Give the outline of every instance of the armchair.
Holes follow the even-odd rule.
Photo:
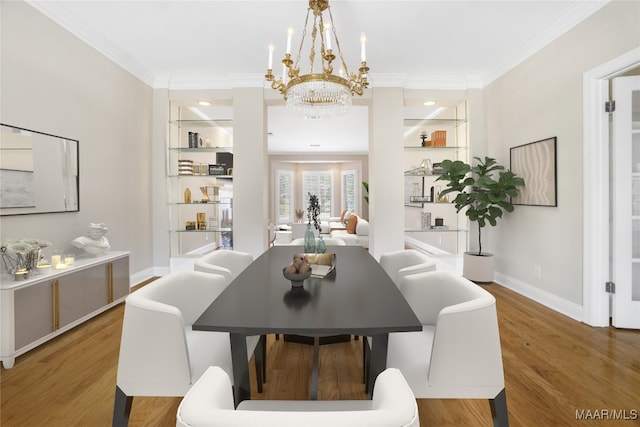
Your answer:
[[[382,254],[380,258],[380,264],[389,275],[398,287],[404,277],[413,274],[429,271],[436,271],[436,265],[435,261],[423,253],[413,249],[406,249]]]
[[[228,250],[217,250],[204,255],[196,260],[194,266],[194,270],[197,271],[219,274],[225,276],[229,282],[233,280],[254,260],[251,254],[238,251]]]
[[[127,426],[134,396],[183,396],[210,365],[218,365],[232,375],[230,340],[227,332],[192,331],[191,326],[211,303],[228,286],[228,281],[224,276],[192,271],[180,271],[160,278],[132,293],[126,299],[118,366],[113,422],[113,426]],[[257,344],[260,337],[247,337],[248,359],[255,348],[257,377],[261,381],[259,366],[261,356]]]
[[[290,426],[323,427],[361,426],[376,427],[419,427],[419,417],[416,400],[401,373],[396,369],[387,369],[380,374],[376,381],[372,400],[277,401],[273,400],[245,400],[234,409],[231,380],[223,369],[212,365],[185,396],[177,411],[177,427],[223,427],[235,426],[286,427]]]
[[[495,299],[490,293],[468,280],[445,270],[421,273],[404,277],[399,287],[423,325],[422,332],[391,333],[389,336],[387,366],[398,368],[404,375],[417,398],[489,399],[494,426],[508,426],[508,414]]]

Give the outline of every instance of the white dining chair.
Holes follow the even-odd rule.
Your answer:
[[[404,277],[409,275],[423,272],[436,270],[436,263],[432,258],[425,254],[414,249],[402,250],[384,253],[380,257],[380,264],[398,287]]]
[[[403,278],[409,275],[424,272],[436,270],[436,264],[434,260],[427,255],[419,251],[412,249],[400,250],[383,253],[380,258],[380,264],[398,287]],[[367,380],[368,376],[368,363],[370,348],[370,339],[362,339],[363,352],[363,380],[368,388]]]
[[[224,332],[194,331],[191,326],[227,286],[229,280],[221,275],[192,271],[171,272],[126,296],[121,341],[118,362],[117,379],[113,421],[113,426],[127,426],[134,396],[183,396],[211,364],[219,366],[233,376],[229,333]],[[261,381],[261,371],[262,357],[258,343],[260,337],[247,337],[247,357],[255,356],[256,374],[259,384]]]
[[[436,271],[416,274],[404,277],[399,288],[424,327],[420,332],[389,333],[387,366],[397,368],[403,373],[417,398],[489,399],[494,426],[508,426],[508,416],[502,357],[495,298],[486,290],[470,281],[450,271]]]
[[[233,280],[247,267],[253,262],[254,258],[251,254],[239,251],[227,250],[216,250],[197,259],[194,264],[194,270],[207,273],[218,274],[225,276],[228,280],[228,285]],[[266,341],[266,335],[262,335],[260,339],[261,352],[262,356],[261,377],[262,381],[258,381],[258,392],[262,392],[262,388],[263,382],[266,382],[266,365],[267,361],[266,354],[267,350]]]
[[[223,369],[212,365],[185,396],[179,406],[176,417],[176,427],[226,427],[230,426],[257,427],[349,427],[356,426],[379,427],[420,427],[419,416],[416,400],[410,388],[398,369],[387,369],[377,376],[372,400],[244,400],[235,409],[230,378]]]
[[[253,262],[254,258],[252,254],[233,250],[216,250],[198,258],[194,264],[194,270],[198,271],[224,275],[231,281],[237,277],[243,270]]]

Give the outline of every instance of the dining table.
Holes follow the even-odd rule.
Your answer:
[[[328,246],[327,252],[333,254],[332,270],[323,277],[310,276],[299,287],[283,276],[283,269],[293,261],[294,255],[304,253],[303,246],[284,245],[271,247],[258,257],[232,281],[226,289],[217,297],[192,326],[193,330],[206,331],[228,332],[230,336],[235,405],[251,397],[246,341],[246,336],[273,334],[291,334],[314,337],[316,346],[311,381],[311,399],[317,398],[317,345],[319,337],[349,334],[365,338],[371,336],[371,349],[369,361],[368,390],[371,399],[376,376],[386,368],[388,334],[393,332],[418,331],[422,329],[420,322],[394,282],[370,252],[361,246]]]

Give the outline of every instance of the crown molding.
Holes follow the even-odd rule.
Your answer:
[[[482,78],[485,87],[520,64],[561,36],[606,5],[611,0],[594,0],[592,1],[583,1],[575,2],[544,31],[520,48],[516,53],[493,69],[493,70]]]
[[[66,19],[65,17],[74,15],[60,2],[51,2],[43,1],[25,0],[29,5],[44,15],[107,58],[146,84],[152,87],[156,78],[154,74],[100,36],[88,26],[84,25],[80,19]],[[59,13],[64,10],[64,14]]]

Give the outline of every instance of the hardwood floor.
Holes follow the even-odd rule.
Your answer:
[[[510,422],[512,426],[569,426],[640,425],[640,332],[610,328],[593,328],[574,321],[497,285],[486,285],[486,289],[497,297]],[[111,421],[123,308],[122,304],[18,358],[13,369],[1,371],[0,425],[4,427],[111,426]],[[277,340],[270,336],[268,342],[268,380],[263,394],[256,394],[253,375],[252,384],[254,398],[281,399],[307,399],[313,347]],[[319,399],[365,399],[361,375],[361,341],[353,341],[322,346],[320,352]],[[418,400],[421,426],[492,426],[488,402],[483,400]],[[175,414],[181,398],[143,398],[135,397],[129,426],[175,426]],[[614,422],[610,413],[615,410],[621,416],[635,419]],[[577,420],[576,411],[588,411],[589,419]],[[604,418],[602,410],[610,411]]]

